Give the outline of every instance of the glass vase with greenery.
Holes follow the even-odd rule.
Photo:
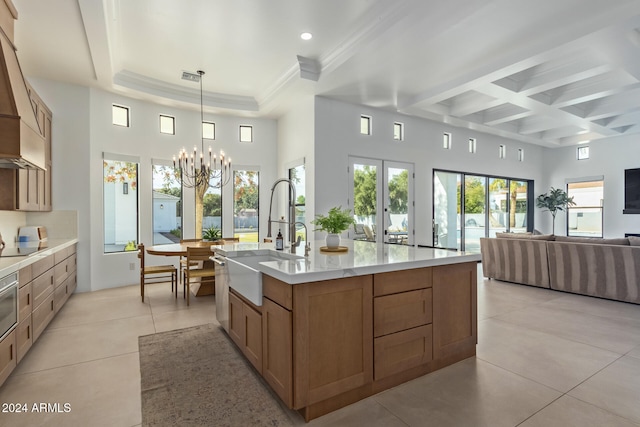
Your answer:
[[[549,192],[539,195],[536,199],[536,206],[539,208],[545,209],[551,213],[552,217],[552,234],[555,234],[555,220],[557,212],[563,211],[576,204],[573,199],[573,197],[569,197],[567,193],[564,190],[551,187]]]

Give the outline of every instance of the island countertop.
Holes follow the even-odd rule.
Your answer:
[[[311,250],[308,257],[304,257],[304,246],[296,247],[296,254],[291,254],[289,249],[277,252],[273,243],[234,243],[212,248],[213,252],[229,258],[255,255],[282,254],[283,260],[260,262],[259,267],[261,272],[289,284],[296,284],[393,271],[452,264],[481,261],[480,254],[461,252],[443,249],[427,248],[342,239],[341,244],[349,249],[345,252],[333,253],[321,252],[319,248],[326,245],[323,239],[311,242]]]

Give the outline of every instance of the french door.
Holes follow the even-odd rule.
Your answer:
[[[350,157],[349,166],[350,191],[349,206],[354,215],[356,226],[350,232],[350,237],[356,239],[397,244],[413,245],[414,231],[414,165],[410,163],[396,162],[373,159]]]

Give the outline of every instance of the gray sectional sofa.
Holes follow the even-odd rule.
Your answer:
[[[499,233],[496,238],[480,238],[482,258],[483,275],[490,278],[580,294],[640,304],[640,238],[634,237],[619,239],[603,239],[509,233]]]

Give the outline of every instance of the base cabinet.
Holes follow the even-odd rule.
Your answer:
[[[32,326],[31,313],[28,317],[20,321],[16,329],[17,362],[19,363],[31,347],[33,343],[33,331]]]
[[[0,342],[0,386],[4,382],[15,366],[20,362],[76,288],[77,284],[76,246],[72,245],[19,270],[18,275],[18,323],[15,329]]]
[[[263,377],[275,392],[289,408],[293,408],[293,387],[292,312],[267,298],[263,298],[262,312],[263,344]]]
[[[17,366],[16,343],[16,332],[15,329],[5,337],[0,343],[0,384],[2,384],[15,368]]]
[[[291,285],[263,274],[263,304],[261,308],[262,340],[262,376],[288,407],[299,410],[307,421],[377,393],[474,355],[477,340],[476,277],[476,263],[465,263],[445,266],[431,267]],[[249,318],[245,314],[246,302],[230,293],[230,337],[246,349]]]
[[[229,296],[229,335],[254,367],[262,374],[263,361],[262,358],[262,314],[253,308],[234,293],[230,291]]]

